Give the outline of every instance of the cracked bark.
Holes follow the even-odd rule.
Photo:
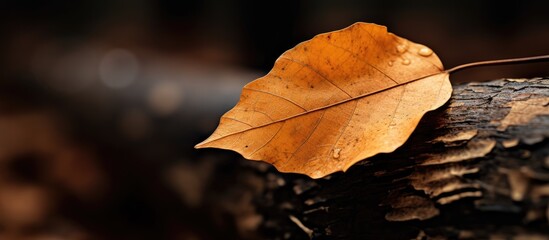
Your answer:
[[[264,235],[280,239],[306,239],[311,236],[316,239],[348,238],[357,239],[425,239],[434,238],[451,239],[508,238],[512,237],[549,238],[548,220],[549,216],[549,78],[536,78],[530,79],[500,80],[454,86],[454,92],[450,101],[443,107],[426,115],[408,141],[394,153],[381,154],[355,165],[345,173],[336,173],[322,179],[315,180],[299,175],[277,173],[273,170],[266,170],[268,175],[265,193],[255,201],[258,212],[264,217],[260,230]]]

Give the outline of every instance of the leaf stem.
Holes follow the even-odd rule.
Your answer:
[[[538,62],[549,61],[549,55],[543,55],[539,56],[528,57],[518,58],[504,59],[496,60],[482,61],[470,63],[459,65],[450,69],[449,69],[444,72],[451,73],[456,72],[462,70],[473,67],[481,66],[494,65],[517,64],[533,62]]]

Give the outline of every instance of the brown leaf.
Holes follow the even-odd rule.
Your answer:
[[[318,35],[312,39],[299,44],[281,55],[269,74],[245,85],[239,103],[223,116],[218,127],[210,137],[195,147],[198,148],[212,147],[233,150],[252,160],[262,160],[272,164],[280,171],[306,174],[313,178],[319,178],[337,171],[346,170],[356,162],[379,153],[392,152],[406,141],[424,114],[441,106],[449,99],[452,90],[448,75],[438,57],[428,48],[387,32],[386,27],[367,23],[357,23],[345,29]]]

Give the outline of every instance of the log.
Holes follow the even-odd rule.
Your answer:
[[[381,154],[358,163],[344,173],[336,173],[321,179],[314,180],[302,175],[279,173],[272,169],[261,170],[259,174],[266,174],[264,194],[257,196],[254,202],[258,213],[263,219],[259,230],[262,235],[277,239],[415,239],[505,239],[509,238],[532,239],[549,239],[548,219],[549,215],[549,78],[529,79],[508,79],[466,84],[454,86],[453,96],[447,104],[438,110],[427,114],[407,142],[393,153]]]

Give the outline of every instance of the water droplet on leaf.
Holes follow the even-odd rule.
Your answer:
[[[405,58],[406,59],[403,59],[401,63],[404,65],[408,65],[412,62],[410,60]]]
[[[405,45],[398,45],[397,48],[397,52],[399,53],[403,53],[407,50],[407,46]]]
[[[337,148],[335,150],[334,148],[333,154],[333,158],[337,158],[335,159],[339,158],[340,154],[339,154],[341,150],[342,149]]]
[[[432,55],[433,51],[430,49],[426,47],[421,48],[418,52],[418,54],[422,56],[427,57],[431,55]]]

